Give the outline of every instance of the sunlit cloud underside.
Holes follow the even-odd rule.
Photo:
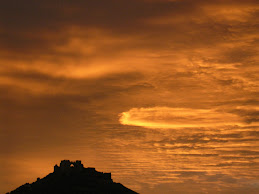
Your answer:
[[[133,108],[126,112],[120,113],[120,123],[124,125],[128,125],[139,126],[149,128],[175,128],[196,127],[210,127],[228,125],[243,125],[240,117],[234,114],[220,111],[211,109],[201,109],[181,108],[159,107],[152,107],[150,108]]]

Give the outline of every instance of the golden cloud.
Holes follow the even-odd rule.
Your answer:
[[[133,108],[126,112],[120,113],[120,123],[124,125],[128,125],[139,126],[149,128],[174,128],[195,127],[209,127],[229,125],[242,125],[241,118],[234,114],[211,109],[201,109],[181,108],[159,107],[154,107],[150,108]]]

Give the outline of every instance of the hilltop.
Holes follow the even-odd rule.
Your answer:
[[[56,165],[54,167],[54,172],[41,179],[39,177],[36,182],[30,183],[32,184],[27,183],[19,187],[15,190],[6,194],[125,194],[137,194],[137,193],[127,188],[121,184],[113,182],[111,177],[111,173],[105,173],[96,171],[95,168],[85,168],[82,163],[78,160],[74,162],[67,160],[61,160],[60,166]]]

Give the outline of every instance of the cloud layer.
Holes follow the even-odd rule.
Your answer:
[[[82,159],[87,166],[94,166],[101,171],[112,171],[114,180],[144,194],[172,193],[258,193],[258,150],[259,90],[258,23],[259,9],[257,0],[127,0],[91,1],[46,0],[42,1],[28,0],[9,0],[0,2],[0,178],[0,193],[5,193],[26,182],[33,182],[35,177],[42,177],[51,171],[54,164],[65,158],[73,160]]]

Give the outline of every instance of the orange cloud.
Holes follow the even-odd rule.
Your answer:
[[[210,127],[226,125],[238,125],[242,124],[240,117],[239,117],[234,114],[224,112],[220,112],[216,110],[206,109],[177,108],[163,107],[154,107],[150,108],[133,108],[126,112],[120,113],[120,123],[124,125],[129,125],[140,126],[150,128],[172,128],[195,127]]]

